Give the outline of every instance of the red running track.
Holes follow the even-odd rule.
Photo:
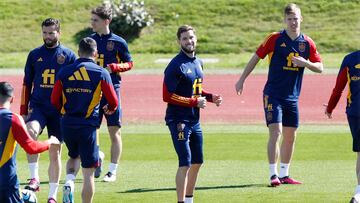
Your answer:
[[[262,99],[262,92],[266,79],[267,75],[250,75],[246,82],[242,96],[236,95],[234,85],[239,76],[231,74],[205,75],[203,88],[212,93],[218,93],[222,95],[224,101],[222,106],[218,107],[209,103],[206,109],[202,110],[201,118],[203,122],[237,123],[241,124],[254,123],[264,123],[264,117]],[[162,75],[150,75],[124,74],[121,93],[122,95],[123,117],[123,121],[127,123],[150,122],[163,122],[166,105],[162,100]],[[300,105],[300,123],[320,123],[325,124],[346,123],[345,106],[346,106],[345,91],[338,105],[333,114],[333,119],[330,121],[325,117],[324,112],[323,104],[327,102],[332,90],[336,76],[334,75],[304,75],[302,91],[299,101]],[[22,75],[8,76],[0,75],[0,81],[8,81],[15,87],[15,101],[11,108],[16,112],[19,111]]]

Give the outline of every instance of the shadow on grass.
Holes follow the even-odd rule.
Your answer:
[[[260,187],[268,187],[268,185],[266,184],[245,184],[243,185],[236,185],[220,186],[216,186],[200,187],[196,187],[196,190],[207,190],[224,189],[228,189],[241,188]],[[128,190],[121,192],[117,192],[120,193],[143,193],[148,192],[165,191],[174,191],[177,189],[175,188],[159,188],[155,189],[145,188],[140,188],[136,189]]]
[[[21,186],[24,185],[28,185],[28,184],[30,180],[29,178],[26,182],[20,182],[19,186],[20,184]],[[40,185],[44,185],[49,184],[49,181],[42,181],[41,180]]]

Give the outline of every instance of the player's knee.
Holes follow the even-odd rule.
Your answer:
[[[288,137],[286,138],[284,137],[282,142],[286,144],[286,145],[290,145],[294,144],[295,140],[295,137]]]
[[[51,160],[55,160],[60,159],[61,153],[61,148],[57,146],[52,146],[49,150],[49,155]]]
[[[34,126],[30,125],[29,125],[27,129],[28,132],[33,139],[37,139],[37,138],[39,134],[39,130],[35,129]]]

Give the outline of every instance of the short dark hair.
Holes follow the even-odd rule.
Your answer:
[[[301,13],[301,10],[299,6],[296,4],[294,3],[290,3],[285,7],[284,11],[284,15],[294,14],[296,11],[297,10],[299,10]]]
[[[79,44],[79,55],[92,56],[93,53],[97,51],[97,45],[95,40],[89,37],[86,37],[81,40]]]
[[[0,103],[2,103],[6,102],[9,98],[13,97],[13,93],[14,89],[10,84],[11,83],[5,82],[0,82]]]
[[[177,38],[180,39],[181,35],[183,32],[188,32],[186,31],[192,30],[195,34],[195,30],[192,26],[188,25],[183,25],[179,27],[177,33]]]
[[[91,14],[94,14],[98,16],[102,19],[105,20],[107,19],[111,21],[112,19],[112,9],[110,7],[104,6],[100,6],[98,7],[97,7],[93,9],[92,8]]]
[[[57,19],[52,18],[48,18],[44,20],[41,25],[43,27],[55,26],[55,28],[59,33],[60,29],[60,21]]]

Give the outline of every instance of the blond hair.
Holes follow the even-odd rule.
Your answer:
[[[287,5],[284,10],[284,15],[295,14],[296,10],[298,10],[301,14],[301,10],[300,8],[297,4],[293,3],[291,3]]]

